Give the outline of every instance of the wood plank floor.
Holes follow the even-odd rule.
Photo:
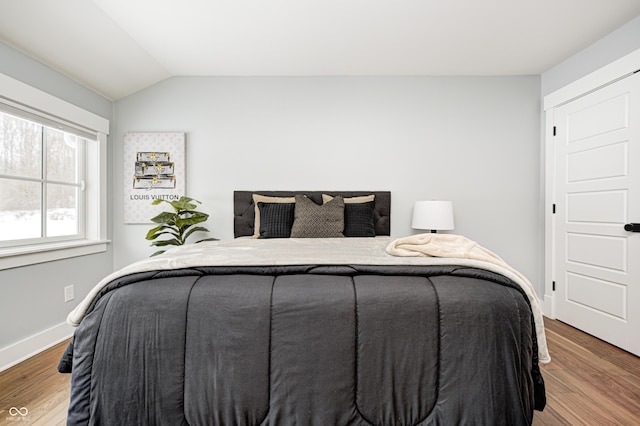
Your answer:
[[[547,389],[547,406],[543,412],[535,412],[533,425],[619,425],[628,426],[640,424],[640,358],[628,353],[579,331],[561,322],[545,319],[548,344],[553,362],[541,366]],[[68,405],[70,375],[57,373],[56,366],[68,342],[64,342],[0,374],[0,425],[28,424],[32,426],[64,425],[66,421],[66,412]],[[9,412],[12,407],[19,409],[26,407],[29,411],[24,418],[13,410],[14,416]]]
[[[536,412],[533,425],[640,425],[640,358],[573,328],[563,323],[545,318],[547,341],[552,359],[551,363],[541,366],[547,392],[547,408],[542,412]]]
[[[11,425],[50,426],[65,425],[69,400],[70,374],[61,374],[57,372],[57,365],[63,352],[68,344],[68,340],[58,344],[39,354],[19,364],[0,373],[0,425]],[[16,409],[21,410],[23,415],[28,410],[26,416],[16,413]]]

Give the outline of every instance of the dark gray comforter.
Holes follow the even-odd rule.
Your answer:
[[[500,275],[472,268],[421,266],[307,266],[279,267],[214,267],[133,274],[110,283],[90,308],[60,364],[61,371],[73,370],[68,424],[135,425],[486,425],[530,425],[534,408],[544,408],[544,387],[537,363],[537,350],[530,307],[519,287]]]

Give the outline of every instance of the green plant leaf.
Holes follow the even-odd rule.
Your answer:
[[[148,240],[157,238],[159,236],[169,231],[166,231],[167,230],[175,232],[175,228],[172,226],[164,225],[160,225],[158,226],[153,228],[148,231],[145,238]]]
[[[197,243],[209,241],[219,241],[218,239],[210,237],[211,238],[207,238],[196,241],[195,243]]]
[[[177,239],[172,239],[168,240],[154,241],[150,244],[153,246],[165,246],[172,245],[177,246],[182,245],[180,241]]]
[[[192,210],[196,208],[198,204],[202,204],[198,201],[188,197],[181,197],[180,199],[175,201],[171,201],[170,203],[176,211],[185,210]]]
[[[201,231],[202,232],[208,232],[208,229],[204,227],[198,226],[196,227],[190,228],[184,235],[183,239],[186,240],[189,236],[195,232]]]
[[[178,240],[182,240],[181,235],[169,230],[170,231],[159,232],[151,236],[147,235],[146,239],[150,241],[155,240],[161,236],[164,235],[170,236]]]
[[[186,226],[194,225],[206,221],[210,215],[204,213],[196,212],[190,212],[190,215],[187,217],[180,217],[176,219],[175,224],[178,228],[182,228]]]
[[[167,251],[165,250],[159,250],[161,251],[157,251],[150,255],[150,257],[153,257],[163,253]]]
[[[175,225],[176,221],[179,217],[176,213],[166,212],[162,212],[150,220],[155,223],[160,223],[170,225]]]

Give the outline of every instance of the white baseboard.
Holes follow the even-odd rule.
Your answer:
[[[71,337],[75,329],[65,322],[36,334],[16,343],[4,348],[0,349],[0,372],[5,370],[45,350],[54,345]]]
[[[552,296],[545,294],[544,296],[543,307],[543,311],[545,316],[551,319],[555,319],[555,302]]]

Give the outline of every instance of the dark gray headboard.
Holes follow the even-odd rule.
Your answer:
[[[291,197],[297,194],[304,194],[318,204],[322,204],[322,194],[326,194],[334,196],[339,195],[347,197],[363,196],[373,194],[375,195],[374,204],[374,222],[376,235],[390,235],[390,217],[391,195],[390,191],[234,191],[234,237],[249,236],[253,235],[254,231],[255,209],[253,201],[252,194],[258,194],[267,196],[284,197]]]

